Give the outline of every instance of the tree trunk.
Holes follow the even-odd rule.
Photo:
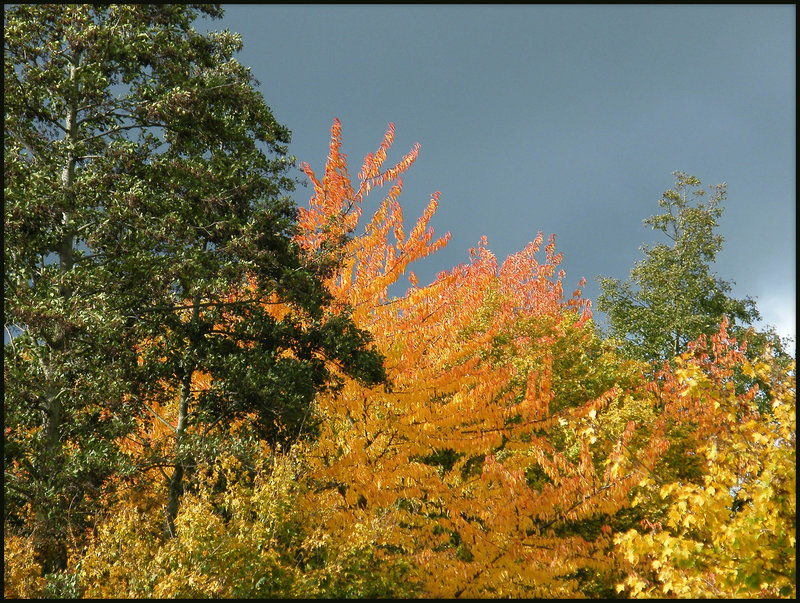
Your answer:
[[[173,473],[169,481],[168,498],[166,513],[166,523],[164,533],[165,537],[171,538],[176,535],[175,522],[180,506],[180,497],[182,493],[186,458],[185,454],[181,449],[186,429],[190,403],[192,395],[191,388],[192,377],[195,369],[195,363],[193,359],[194,347],[194,340],[190,337],[189,348],[185,356],[179,401],[178,418],[175,434],[175,440],[176,454]],[[193,300],[192,317],[190,323],[192,330],[197,323],[199,316],[200,295],[195,294]]]
[[[43,439],[42,455],[37,464],[40,475],[55,477],[58,473],[58,461],[62,455],[60,434],[64,417],[62,397],[66,392],[58,382],[63,355],[69,347],[68,334],[62,325],[57,325],[54,333],[47,343],[48,348],[43,366],[45,377],[49,384],[42,401],[42,428],[39,436]],[[57,251],[59,260],[59,272],[64,278],[74,265],[74,236],[68,200],[72,193],[76,162],[75,145],[78,133],[77,123],[78,109],[77,71],[80,61],[80,54],[76,53],[70,62],[69,75],[71,98],[67,98],[67,112],[65,118],[65,140],[68,151],[61,175],[62,195],[67,202],[62,209],[62,232]],[[42,565],[44,574],[66,569],[68,560],[62,525],[55,525],[49,508],[35,503],[37,534],[34,541],[37,561]],[[72,294],[71,288],[63,284],[59,287],[59,295],[67,302]]]
[[[166,516],[165,537],[171,538],[176,535],[174,522],[178,514],[183,485],[183,479],[185,471],[184,464],[185,460],[180,448],[186,427],[186,418],[188,414],[189,402],[191,394],[191,383],[192,371],[190,366],[183,378],[180,396],[178,422],[176,428],[176,455],[173,473],[169,481],[168,498]]]

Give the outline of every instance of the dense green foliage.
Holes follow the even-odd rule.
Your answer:
[[[742,325],[749,325],[760,318],[754,300],[748,297],[741,300],[728,296],[733,283],[721,279],[711,272],[711,266],[722,246],[723,238],[714,232],[723,211],[722,203],[727,195],[724,183],[711,189],[709,198],[696,177],[676,172],[676,185],[664,193],[658,204],[665,212],[644,220],[645,224],[665,235],[672,243],[641,247],[646,257],[631,270],[630,280],[623,283],[614,278],[599,278],[602,292],[597,301],[599,309],[608,314],[611,336],[620,339],[625,350],[631,355],[646,360],[661,361],[672,358],[685,350],[688,343],[703,333],[709,335],[714,332],[724,315],[728,316],[735,330],[737,320]]]
[[[294,162],[286,153],[291,133],[275,121],[248,71],[232,57],[241,47],[240,36],[224,31],[201,35],[191,28],[197,16],[221,17],[220,7],[188,5],[17,5],[4,9],[5,326],[12,343],[5,345],[5,521],[36,535],[37,551],[47,572],[65,567],[67,531],[87,518],[107,476],[128,470],[112,443],[155,403],[181,397],[174,450],[155,452],[149,462],[173,467],[167,530],[171,530],[185,470],[213,451],[213,428],[247,412],[256,412],[259,435],[276,438],[279,428],[296,436],[315,391],[334,383],[326,362],[334,359],[347,372],[373,384],[384,379],[381,359],[367,348],[369,338],[346,317],[325,311],[330,297],[319,281],[329,267],[307,262],[291,239],[297,210],[287,194],[294,186],[288,171]],[[199,395],[189,387],[197,371],[214,376],[213,387]],[[278,321],[265,312],[265,305],[277,300],[289,303],[293,310]],[[189,438],[188,428],[206,424],[202,443]],[[247,292],[231,303],[232,288]]]

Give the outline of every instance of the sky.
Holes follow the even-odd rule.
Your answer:
[[[726,240],[713,268],[719,278],[734,282],[733,297],[755,297],[765,325],[773,325],[781,336],[796,336],[796,11],[795,5],[418,5],[324,5],[224,4],[225,17],[196,23],[197,30],[226,29],[242,34],[244,47],[236,57],[251,70],[277,120],[292,131],[290,153],[322,173],[334,118],[342,121],[343,145],[354,178],[366,153],[376,151],[389,122],[396,124],[395,140],[387,165],[420,143],[420,156],[405,176],[401,202],[406,222],[413,225],[435,191],[441,191],[440,207],[431,223],[437,234],[452,233],[448,247],[411,267],[424,285],[438,273],[469,260],[469,250],[485,235],[499,261],[520,250],[540,232],[556,235],[557,250],[564,254],[565,292],[571,292],[583,276],[588,280],[582,296],[597,302],[600,275],[626,280],[633,265],[644,257],[639,246],[668,241],[641,221],[659,212],[658,199],[675,184],[674,170],[694,175],[706,186],[727,182],[728,194],[718,231]],[[305,205],[313,190],[308,186],[293,193],[298,205]],[[376,190],[365,207],[368,216],[382,199]],[[595,307],[595,317],[602,326],[605,317]]]

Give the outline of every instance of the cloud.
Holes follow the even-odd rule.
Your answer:
[[[796,329],[796,303],[795,298],[775,295],[758,296],[757,305],[762,317],[759,327],[773,326],[780,337],[791,337],[793,341],[790,350],[793,354],[795,349]]]

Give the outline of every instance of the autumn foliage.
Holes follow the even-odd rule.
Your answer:
[[[325,506],[337,510],[326,533],[343,535],[357,525],[382,525],[384,549],[413,560],[422,593],[429,596],[569,596],[580,590],[578,572],[607,570],[610,529],[556,536],[560,528],[614,513],[627,504],[627,493],[642,477],[625,459],[625,445],[634,435],[636,424],[617,425],[600,440],[591,425],[612,403],[624,415],[621,389],[613,386],[583,400],[566,399],[553,386],[554,354],[565,355],[591,338],[589,304],[576,292],[566,299],[553,236],[545,246],[542,234],[500,265],[483,240],[470,253],[470,262],[440,274],[432,284],[422,287],[410,272],[411,287],[404,296],[389,299],[388,290],[415,260],[435,251],[447,239],[434,239],[428,223],[436,208],[437,194],[406,237],[401,208],[397,201],[403,183],[399,176],[416,157],[416,148],[394,167],[380,171],[394,132],[391,125],[377,153],[366,156],[357,187],[351,186],[341,148],[339,125],[335,122],[327,167],[321,179],[305,167],[316,189],[308,209],[301,212],[302,241],[311,252],[357,225],[365,194],[377,186],[392,184],[361,236],[354,236],[345,245],[340,269],[329,284],[341,304],[352,308],[357,325],[368,329],[385,358],[392,390],[366,389],[350,381],[338,396],[321,396],[317,402],[323,425],[318,441],[308,454],[314,466],[309,476],[323,493]],[[638,459],[645,468],[654,462],[658,441]]]
[[[328,284],[341,308],[350,308],[358,325],[368,330],[385,358],[392,389],[365,388],[349,380],[341,393],[316,399],[322,426],[316,443],[307,451],[310,507],[325,506],[329,517],[321,529],[326,536],[345,541],[354,528],[369,526],[385,556],[412,560],[412,577],[423,596],[565,596],[606,594],[613,580],[639,595],[637,574],[627,566],[624,546],[642,526],[657,526],[663,509],[648,501],[654,483],[661,483],[660,499],[677,486],[664,480],[685,477],[669,447],[702,455],[710,436],[729,443],[734,434],[767,428],[754,409],[755,390],[735,395],[731,376],[735,367],[751,368],[723,325],[707,353],[701,340],[693,351],[695,361],[672,372],[667,364],[654,383],[645,383],[640,367],[599,349],[592,329],[590,305],[577,290],[566,299],[553,236],[545,244],[541,233],[526,248],[499,264],[482,239],[470,253],[470,262],[438,275],[434,282],[423,287],[409,270],[410,289],[402,296],[390,297],[389,290],[413,262],[444,246],[449,236],[436,240],[428,225],[439,201],[436,193],[407,236],[399,202],[403,174],[417,157],[418,146],[393,167],[382,169],[394,135],[391,124],[377,152],[366,156],[354,186],[349,178],[338,121],[334,123],[327,165],[321,178],[304,165],[315,191],[308,208],[301,210],[301,242],[310,254],[329,248],[336,254],[339,268]],[[781,566],[786,583],[770,582],[773,593],[785,594],[793,575],[786,553],[794,548],[792,523],[780,522],[794,508],[788,494],[781,498],[782,512],[763,494],[759,500],[776,515],[763,529],[784,529],[783,549],[769,567]],[[703,483],[718,484],[718,506],[731,509],[729,489],[744,474],[753,481],[758,460],[749,469],[738,460],[737,468],[726,473],[719,464],[700,468]],[[362,233],[356,235],[366,195],[380,185],[389,189]],[[741,594],[747,590],[713,590],[681,590],[676,579],[662,581],[661,594]],[[792,458],[793,440],[784,420],[782,442],[783,461]],[[780,384],[785,404],[793,400],[793,389]],[[676,510],[669,508],[664,524],[677,525]],[[785,464],[775,473],[791,473]]]
[[[691,442],[686,455],[695,460],[700,470],[695,479],[648,482],[649,492],[642,499],[662,500],[666,507],[661,521],[648,523],[646,531],[631,530],[615,535],[618,557],[625,569],[626,579],[616,587],[634,596],[695,598],[718,597],[726,598],[796,596],[796,410],[795,367],[783,371],[769,364],[768,358],[756,363],[755,369],[727,333],[725,321],[708,344],[704,336],[677,359],[678,369],[665,372],[658,392],[664,401],[664,411],[658,420],[665,424],[692,425],[685,437]],[[738,366],[750,377],[757,376],[773,386],[772,414],[764,418],[758,413],[754,390],[736,394],[733,377]]]
[[[334,121],[327,164],[321,174],[303,166],[315,190],[307,206],[300,209],[297,241],[308,255],[335,266],[326,283],[333,296],[330,313],[347,310],[384,358],[390,386],[368,387],[340,372],[341,389],[317,395],[308,434],[299,434],[291,449],[249,437],[245,421],[229,426],[240,446],[217,464],[199,469],[176,520],[177,538],[162,540],[164,478],[155,464],[109,498],[109,514],[98,520],[92,544],[81,559],[80,577],[86,596],[172,597],[356,597],[373,596],[436,597],[795,596],[795,369],[779,371],[767,356],[753,368],[722,323],[716,336],[696,341],[691,350],[650,379],[643,364],[620,357],[612,343],[600,341],[592,321],[591,306],[578,289],[567,296],[554,237],[540,233],[523,249],[499,263],[483,238],[469,253],[469,260],[422,285],[411,265],[446,245],[450,234],[437,238],[429,225],[440,200],[437,192],[412,227],[407,228],[399,200],[403,175],[418,157],[418,145],[391,167],[385,167],[395,131],[391,124],[376,152],[367,155],[354,181],[349,175],[339,121]],[[169,447],[174,411],[158,406],[125,448],[132,455]],[[732,377],[735,370],[755,373],[773,388],[772,415],[761,417],[754,402],[756,389],[737,393]],[[38,576],[18,570],[11,575],[19,592],[36,590]],[[13,541],[13,555],[28,556],[24,542]],[[393,295],[405,274],[411,284],[403,295]],[[384,197],[369,210],[369,195],[379,189]],[[197,373],[194,387],[208,387],[207,377]],[[271,310],[278,317],[289,309],[276,302]]]

